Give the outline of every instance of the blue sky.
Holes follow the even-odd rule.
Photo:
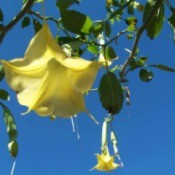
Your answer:
[[[175,171],[175,107],[175,81],[174,83],[175,74],[153,69],[154,73],[154,77],[152,81],[148,83],[144,83],[139,80],[138,71],[132,72],[128,75],[129,82],[129,86],[131,93],[131,106],[124,105],[123,109],[119,115],[117,115],[113,125],[117,134],[119,151],[125,167],[107,174],[130,175],[174,175]],[[88,172],[96,163],[95,153],[100,152],[101,125],[97,126],[83,113],[79,114],[77,119],[81,141],[78,141],[76,135],[72,131],[71,120],[57,118],[54,122],[47,118],[42,118],[38,116],[33,112],[25,116],[19,115],[27,109],[19,105],[13,92],[7,86],[5,80],[1,84],[1,88],[7,88],[11,95],[10,102],[6,103],[13,112],[18,129],[19,154],[16,161],[17,163],[14,175],[55,175],[59,174],[66,175],[86,175],[90,174],[95,175],[105,174],[98,171]],[[169,37],[171,31],[168,25],[165,25],[160,37],[152,41],[144,35],[141,39],[140,45],[140,54],[149,57],[149,64],[159,63],[166,64],[175,67],[175,45]],[[32,27],[27,28],[22,30],[19,23],[8,34],[0,47],[0,58],[8,60],[19,57],[23,57],[24,53],[31,38],[34,34]],[[8,153],[7,146],[8,139],[1,110],[0,127],[0,175],[9,175],[13,161]],[[99,19],[105,16],[104,1],[99,2],[98,0],[90,1],[82,0],[81,5],[75,8],[82,11],[93,19]],[[99,98],[97,93],[93,92],[86,97],[86,106],[101,124],[106,113],[99,102]],[[1,0],[0,7],[5,11],[9,10],[5,15],[5,21],[9,20],[17,13],[21,6],[21,1],[9,1]],[[120,57],[120,62],[123,62],[127,55],[123,48],[130,48],[125,39],[121,39],[116,49]],[[59,12],[54,6],[55,1],[50,1],[46,0],[46,15],[59,17]],[[105,70],[101,70],[95,83],[94,87],[98,87],[99,79]],[[54,35],[56,31],[53,24],[51,27]],[[88,55],[83,56],[88,59]]]

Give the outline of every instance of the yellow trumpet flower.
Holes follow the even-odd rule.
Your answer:
[[[107,154],[103,154],[103,152],[100,156],[100,154],[96,154],[97,158],[97,165],[92,168],[91,170],[95,170],[94,169],[101,171],[107,171],[105,172],[113,170],[121,166],[121,165],[114,162],[114,156],[110,156],[107,152]]]
[[[41,29],[31,40],[24,56],[24,58],[18,58],[10,61],[0,60],[4,67],[6,79],[9,85],[17,94],[17,98],[20,104],[28,107],[27,113],[33,110],[41,116],[46,116],[50,115],[62,117],[69,117],[78,113],[79,112],[87,111],[85,107],[84,100],[84,93],[90,89],[95,79],[97,73],[99,69],[102,64],[100,61],[88,61],[78,57],[67,58],[61,47],[57,44],[53,37],[47,24],[45,23]]]

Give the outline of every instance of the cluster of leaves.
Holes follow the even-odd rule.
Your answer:
[[[60,13],[60,19],[55,19],[54,17],[44,16],[37,12],[28,9],[24,14],[21,23],[21,27],[25,28],[30,25],[32,21],[35,32],[38,32],[42,26],[41,21],[44,20],[49,20],[54,22],[64,35],[58,37],[58,42],[64,47],[68,48],[73,56],[80,56],[85,52],[89,52],[93,54],[92,60],[98,59],[102,54],[102,56],[106,62],[106,72],[102,77],[98,88],[100,100],[104,108],[111,114],[118,114],[122,108],[125,96],[127,101],[129,97],[129,89],[124,86],[127,82],[127,74],[140,68],[139,75],[140,79],[145,82],[149,82],[153,76],[153,72],[149,69],[152,67],[171,72],[175,72],[175,69],[169,67],[161,64],[155,64],[151,65],[147,64],[147,57],[138,57],[138,46],[139,40],[144,31],[146,30],[147,36],[151,39],[158,37],[165,23],[165,4],[173,14],[168,19],[168,23],[172,29],[175,36],[175,16],[174,14],[175,10],[168,1],[158,0],[148,0],[144,5],[134,0],[124,0],[120,1],[114,0],[106,0],[106,12],[107,14],[105,19],[92,21],[92,19],[87,15],[81,12],[71,9],[71,5],[80,4],[80,0],[57,0],[56,5]],[[129,42],[133,42],[133,48],[130,50],[128,58],[124,59],[122,65],[113,64],[112,66],[108,65],[108,61],[114,61],[118,56],[115,48],[120,46],[115,44],[122,35],[127,38]],[[5,119],[10,140],[9,143],[17,149],[17,144],[16,139],[17,135],[16,128],[12,115],[6,106],[1,103],[2,108],[3,107]],[[0,99],[6,99],[8,95],[6,91],[0,90]],[[124,29],[116,32],[116,25],[120,23],[124,22]],[[0,8],[0,29],[3,28],[3,13]],[[140,12],[140,16],[136,17],[135,15],[135,11]],[[15,156],[17,152],[11,151],[11,155]],[[139,28],[137,24],[138,21],[142,24]],[[35,4],[43,1],[39,0],[34,2]],[[22,4],[25,4],[29,1],[24,0]],[[3,73],[0,74],[0,80],[3,77]],[[141,16],[143,15],[142,23],[141,20]]]
[[[3,114],[5,123],[6,124],[7,132],[9,137],[8,146],[9,151],[12,157],[16,157],[17,153],[18,155],[18,151],[17,134],[17,130],[13,115],[12,114],[11,112],[5,104],[1,101],[0,102],[0,104],[3,110]],[[9,100],[10,97],[7,91],[3,89],[0,89],[0,100],[6,100],[6,101]],[[4,77],[4,71],[2,65],[0,65],[0,80],[1,82]]]

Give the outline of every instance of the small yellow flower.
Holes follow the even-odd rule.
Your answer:
[[[95,79],[97,73],[99,69],[102,64],[100,61],[88,61],[81,58],[73,57],[67,58],[61,47],[56,43],[53,37],[47,24],[45,23],[40,31],[34,36],[30,42],[26,52],[24,58],[20,58],[9,61],[0,60],[4,67],[6,80],[11,88],[17,93],[17,97],[20,104],[28,107],[27,113],[32,110],[33,110],[41,116],[48,116],[48,115],[64,117],[69,117],[78,113],[79,112],[87,111],[85,107],[84,100],[84,93],[90,89]]]
[[[107,154],[103,154],[103,152],[100,156],[100,154],[96,154],[97,158],[97,165],[92,168],[92,170],[95,169],[101,171],[110,171],[115,169],[121,166],[120,165],[120,164],[115,163],[114,160],[114,156],[110,156],[107,152]]]

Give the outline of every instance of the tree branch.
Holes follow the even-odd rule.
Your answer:
[[[27,12],[32,6],[34,4],[35,0],[28,0],[23,6],[19,13],[5,26],[0,30],[0,44],[1,44],[4,38],[8,32],[10,30],[14,27],[12,26],[15,26],[19,21]]]
[[[150,13],[148,17],[142,26],[138,29],[133,45],[132,51],[129,56],[126,60],[124,64],[123,65],[120,75],[121,81],[123,81],[126,74],[125,71],[126,73],[126,69],[128,65],[129,65],[133,58],[135,54],[136,50],[137,49],[140,38],[143,32],[147,27],[154,16],[154,15],[156,11],[160,6],[162,4],[163,0],[157,0],[155,5]]]
[[[121,13],[119,12],[123,10],[130,5],[134,0],[129,0],[127,3],[122,6],[117,10],[110,15],[110,16],[103,20],[104,21],[106,21],[114,17],[118,14]]]
[[[30,9],[27,13],[31,15],[33,15],[40,19],[45,20],[49,20],[55,22],[62,31],[63,29],[63,31],[67,36],[71,38],[71,37],[65,28],[61,25],[60,26],[61,18],[59,19],[55,19],[55,18],[51,16],[47,17],[49,16],[43,16],[39,13],[31,10]]]

